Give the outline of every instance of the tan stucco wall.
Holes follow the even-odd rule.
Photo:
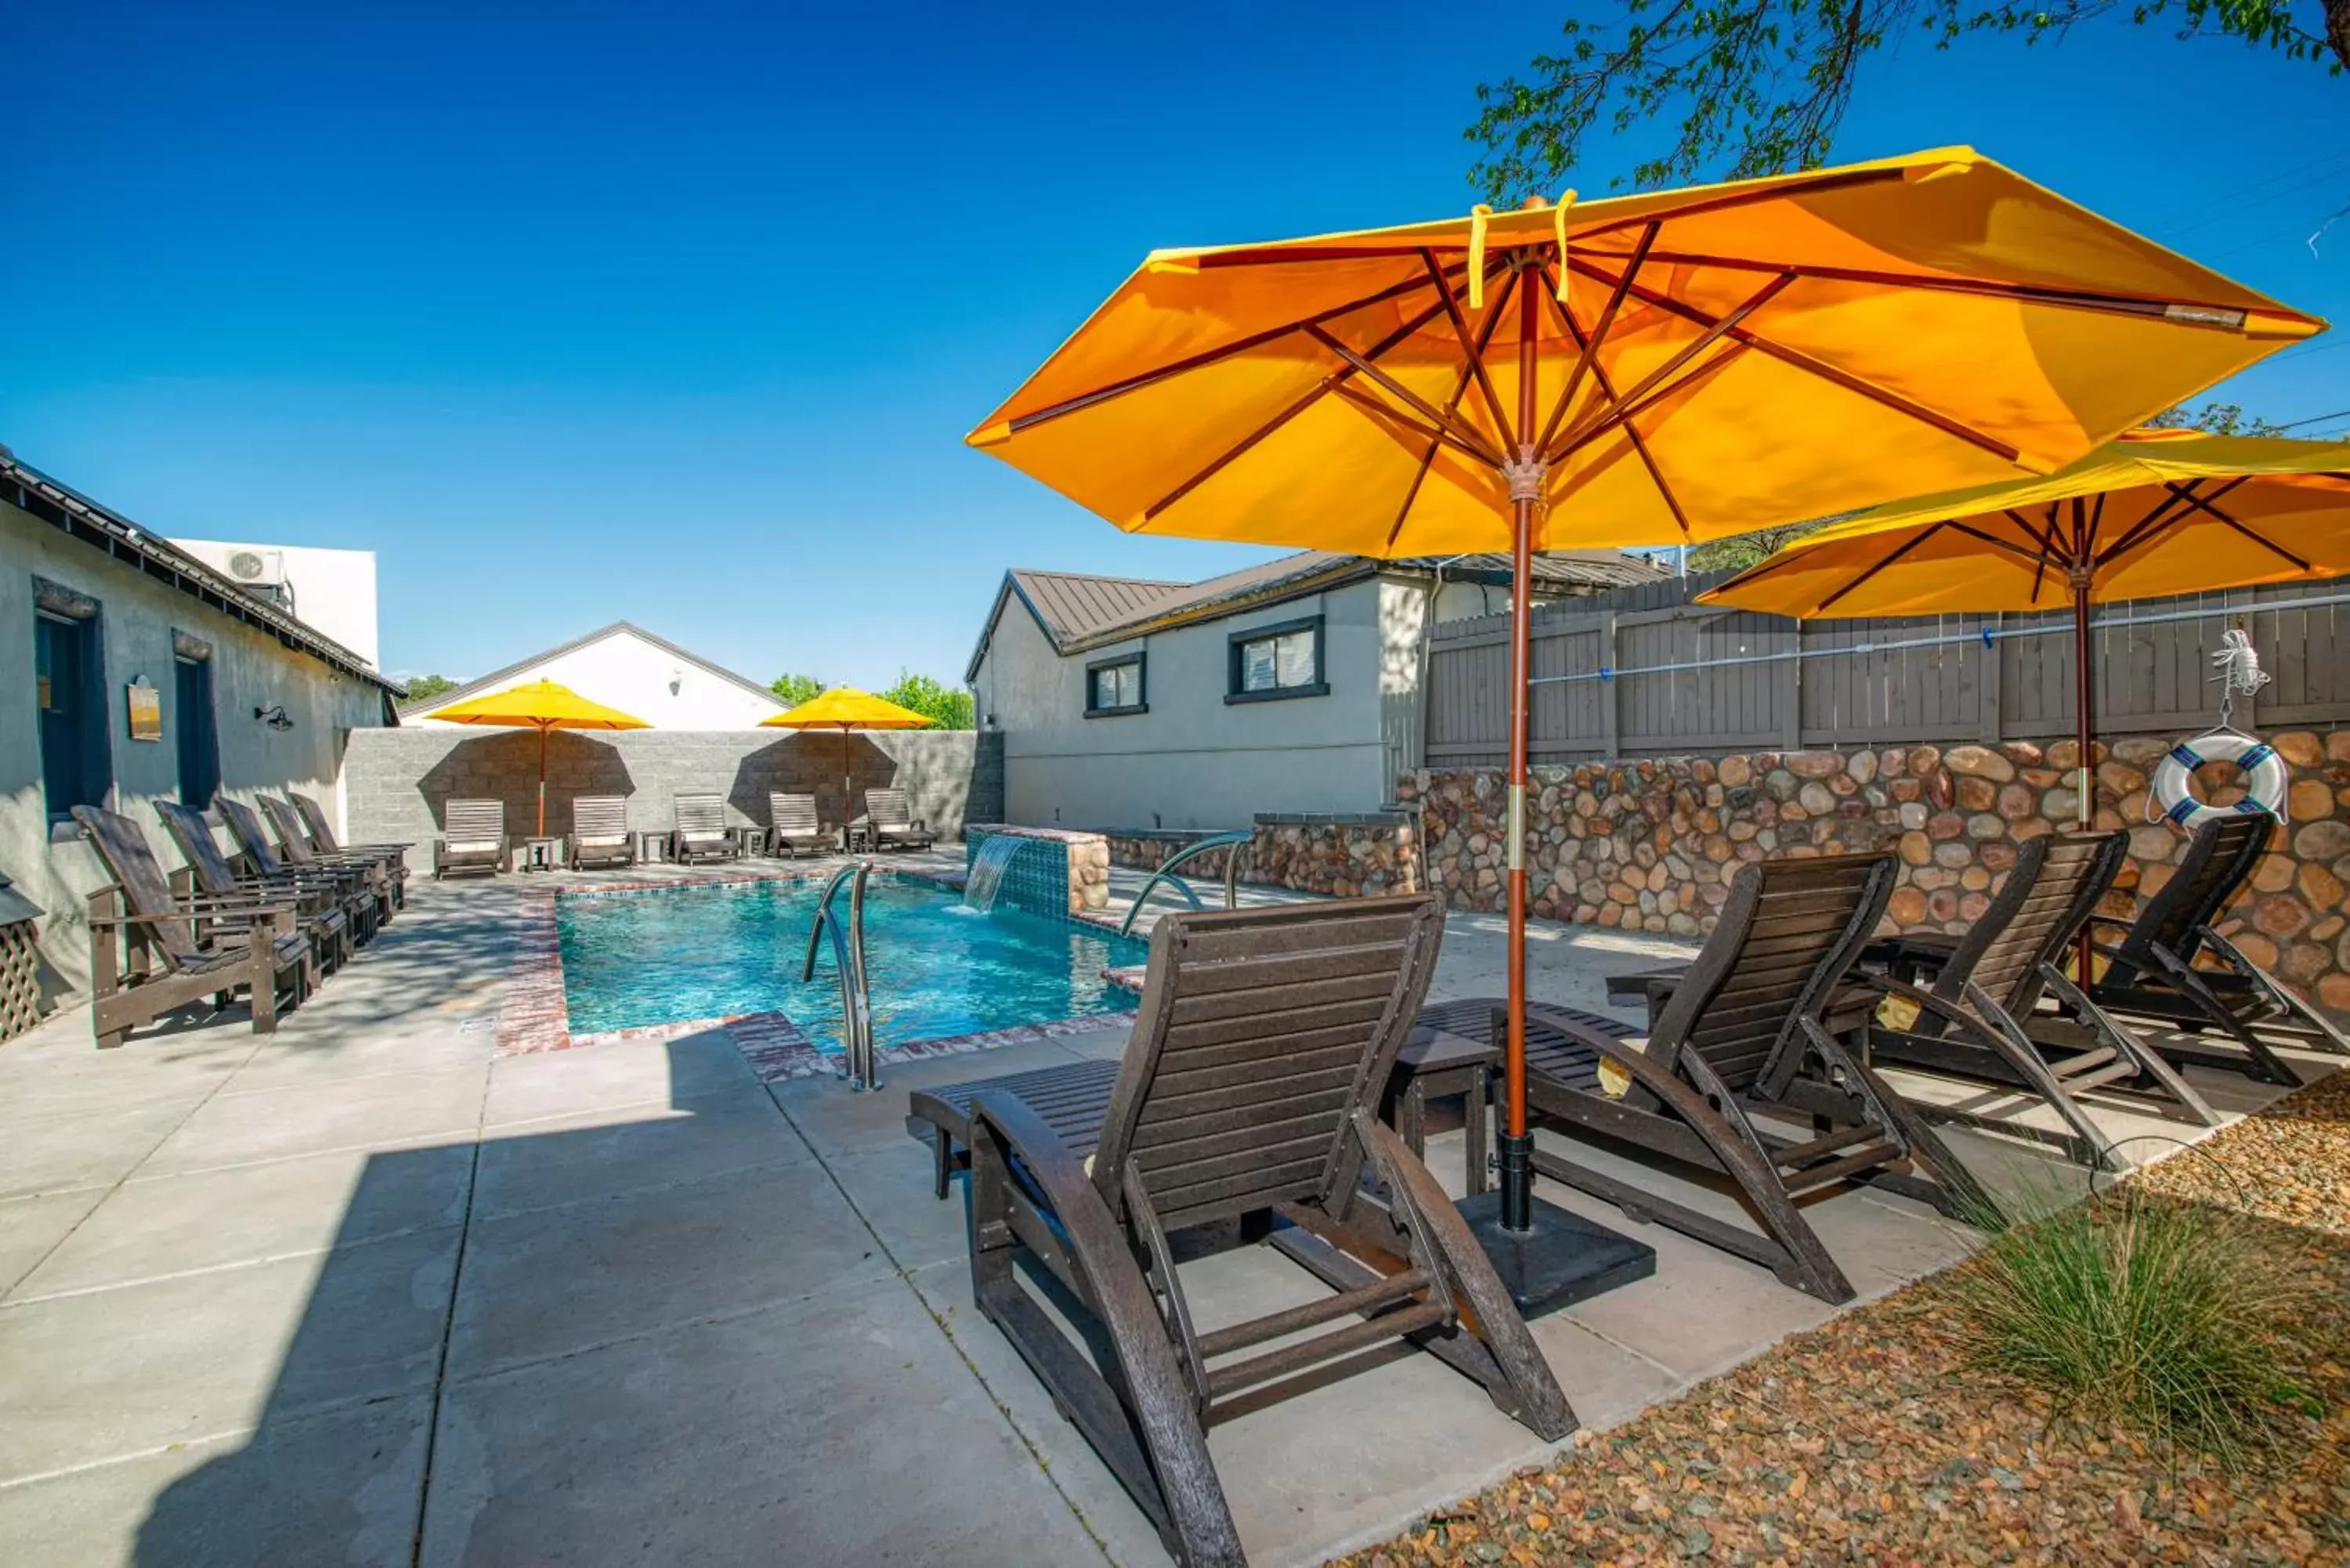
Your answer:
[[[100,604],[113,786],[107,805],[139,822],[167,868],[180,863],[148,802],[178,796],[173,628],[210,642],[223,790],[242,798],[293,788],[314,794],[333,812],[344,739],[350,730],[381,723],[381,689],[281,646],[274,639],[0,501],[0,869],[48,914],[40,926],[48,987],[57,992],[79,992],[88,973],[87,895],[107,881],[95,852],[80,841],[51,844],[43,789],[34,663],[34,579],[36,576],[88,595]],[[164,733],[160,742],[129,740],[124,686],[140,674],[161,691]],[[252,719],[253,710],[284,705],[293,729],[276,732]]]
[[[1409,586],[1367,579],[1335,590],[1062,658],[1017,599],[1006,600],[974,682],[982,723],[991,715],[1003,734],[1006,812],[1015,825],[1077,828],[1209,828],[1247,826],[1258,812],[1351,812],[1376,809],[1394,788],[1382,729],[1382,706],[1416,693],[1419,592]],[[1326,696],[1227,705],[1227,643],[1232,632],[1323,614]],[[1133,649],[1146,652],[1146,714],[1086,719],[1087,666]]]

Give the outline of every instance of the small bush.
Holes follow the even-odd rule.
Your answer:
[[[1997,1233],[1978,1258],[1949,1278],[1961,1313],[1963,1346],[1978,1368],[2018,1380],[2050,1396],[2057,1419],[2128,1427],[2181,1449],[2203,1451],[2231,1466],[2251,1460],[2280,1435],[2296,1395],[2284,1368],[2284,1343],[2305,1303],[2289,1273],[2263,1252],[2251,1231],[2225,1210],[2155,1197],[2127,1189],[2013,1225]]]

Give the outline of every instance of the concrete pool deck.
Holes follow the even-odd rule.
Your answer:
[[[929,1156],[902,1128],[907,1089],[1118,1051],[1124,1024],[891,1066],[882,1093],[859,1096],[827,1075],[764,1082],[730,1029],[502,1054],[500,1020],[544,877],[415,886],[409,910],[272,1037],[251,1035],[240,1017],[150,1033],[100,1055],[81,1008],[0,1049],[0,1560],[48,1564],[652,1564],[845,1561],[1151,1564],[1166,1560],[1146,1522],[969,1298],[961,1204],[931,1197]],[[1210,1442],[1253,1563],[1304,1564],[1375,1540],[1550,1451],[1433,1358],[1411,1353],[1215,1428]],[[1535,1332],[1586,1428],[1602,1428],[1835,1313],[1751,1265],[1573,1195],[1565,1201],[1659,1248],[1656,1277],[1538,1322]],[[1842,1191],[1808,1212],[1866,1296],[1962,1257],[1970,1236],[1901,1199]],[[1690,950],[1664,940],[1543,924],[1529,950],[1538,996],[1605,1010],[1604,974]],[[1258,1249],[1187,1265],[1186,1281],[1211,1325],[1316,1293],[1298,1270]],[[2077,1190],[2080,1174],[2011,1140],[1951,1132],[1969,1164],[2005,1192]],[[1501,990],[1500,920],[1460,914],[1451,919],[1437,993],[1482,996]],[[2238,1076],[2196,1074],[2215,1105],[2241,1112],[2273,1096]],[[1430,1141],[1430,1168],[1459,1189],[1458,1132]],[[2176,1127],[2100,1111],[2116,1138]],[[1640,1179],[1728,1209],[1729,1199],[1643,1169]]]

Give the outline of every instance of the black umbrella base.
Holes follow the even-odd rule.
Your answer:
[[[1502,1193],[1496,1190],[1457,1200],[1456,1206],[1524,1317],[1534,1318],[1654,1274],[1657,1256],[1654,1248],[1539,1199],[1532,1200],[1532,1226],[1523,1231],[1506,1229],[1501,1222]]]

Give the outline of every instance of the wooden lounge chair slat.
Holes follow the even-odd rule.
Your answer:
[[[1434,1303],[1422,1303],[1400,1308],[1303,1343],[1209,1372],[1211,1396],[1219,1398],[1441,1324],[1446,1319],[1445,1308]]]
[[[1167,1080],[1181,1079],[1173,1091],[1181,1094],[1222,1080],[1196,1077],[1268,1060],[1284,1060],[1298,1067],[1318,1051],[1335,1048],[1343,1053],[1357,1044],[1364,1031],[1378,1021],[1379,1009],[1359,1017],[1333,1019],[1325,1014],[1279,1019],[1280,1033],[1240,1034],[1241,1021],[1226,1021],[1213,1027],[1218,1033],[1178,1045],[1170,1039],[1163,1071]]]
[[[1340,1068],[1295,1075],[1260,1077],[1226,1087],[1178,1096],[1154,1096],[1147,1114],[1139,1119],[1139,1126],[1158,1130],[1223,1111],[1253,1112],[1271,1096],[1277,1096],[1285,1103],[1301,1106],[1310,1106],[1334,1117],[1347,1101],[1354,1079],[1350,1069]]]
[[[1790,1196],[1798,1195],[1889,1164],[1905,1158],[1899,1146],[1879,1140],[1843,1158],[1783,1172],[1782,1182]]]
[[[1226,1328],[1201,1334],[1198,1343],[1202,1356],[1213,1357],[1376,1308],[1427,1287],[1432,1282],[1418,1269],[1409,1269],[1372,1282]]]
[[[1320,980],[1378,973],[1383,962],[1392,962],[1380,948],[1351,948],[1342,952],[1295,955],[1245,964],[1227,963],[1203,967],[1193,982],[1201,994],[1222,994],[1269,992],[1298,983]]]
[[[1179,1196],[1204,1185],[1211,1187],[1234,1179],[1258,1182],[1273,1179],[1273,1173],[1297,1168],[1318,1173],[1330,1140],[1326,1125],[1315,1129],[1308,1123],[1289,1123],[1289,1127],[1307,1126],[1305,1135],[1281,1137],[1255,1128],[1180,1146],[1155,1148],[1147,1158],[1139,1153],[1136,1162],[1150,1178],[1154,1189],[1162,1194],[1161,1206],[1171,1210],[1180,1206]],[[1230,1146],[1230,1152],[1210,1155],[1201,1153],[1201,1147],[1211,1144]]]
[[[1318,1189],[1326,1162],[1326,1144],[1317,1144],[1315,1153],[1287,1166],[1256,1169],[1213,1181],[1170,1187],[1154,1195],[1160,1220],[1173,1229],[1229,1218],[1312,1197]]]
[[[1326,1121],[1311,1115],[1284,1121],[1252,1125],[1207,1132],[1178,1142],[1155,1144],[1151,1149],[1137,1153],[1137,1164],[1151,1174],[1154,1179],[1180,1166],[1248,1152],[1316,1136],[1327,1139]]]
[[[1385,1000],[1388,988],[1376,971],[1292,983],[1282,1000],[1293,1009]],[[1179,1026],[1225,1019],[1255,1017],[1263,1005],[1262,999],[1243,992],[1186,995],[1175,1004],[1173,1018]]]

